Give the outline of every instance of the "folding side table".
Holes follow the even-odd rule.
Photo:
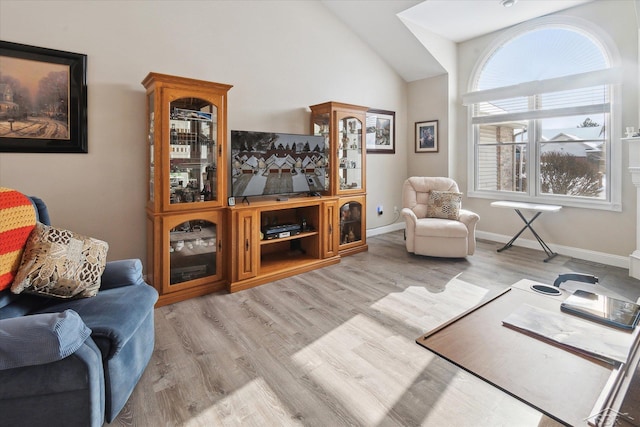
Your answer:
[[[543,262],[547,262],[557,255],[543,240],[535,230],[533,229],[532,224],[543,212],[554,213],[559,212],[562,208],[562,206],[554,205],[538,204],[507,201],[496,201],[491,203],[491,206],[494,207],[514,209],[517,214],[525,224],[525,225],[510,241],[501,248],[496,251],[501,252],[511,247],[516,240],[526,229],[530,230],[545,252],[548,257]],[[527,220],[520,210],[528,210],[536,212],[533,217],[529,220]]]

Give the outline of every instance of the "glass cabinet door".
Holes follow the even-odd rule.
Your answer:
[[[221,230],[220,215],[214,214],[200,215],[195,214],[190,216],[182,215],[165,219],[165,233],[166,250],[168,254],[166,263],[168,283],[165,283],[165,292],[182,289],[182,285],[188,282],[192,284],[199,280],[204,282],[221,277],[223,268],[221,264]]]
[[[362,147],[363,131],[363,124],[360,119],[352,116],[338,114],[337,138],[338,166],[339,192],[350,191],[361,191],[363,188],[363,171],[362,167],[363,157]]]
[[[323,136],[325,139],[325,158],[330,159],[331,148],[330,133],[330,113],[312,114],[312,135]],[[325,168],[324,191],[330,191],[330,185],[332,178],[331,165],[331,161],[328,161]]]
[[[152,205],[155,201],[155,150],[154,150],[156,141],[155,136],[155,92],[149,92],[147,102],[148,126],[148,155],[149,162],[148,177],[148,184],[147,203]]]
[[[181,98],[170,102],[169,113],[169,198],[170,204],[185,204],[218,200],[218,158],[216,150],[216,142],[218,129],[217,122],[217,107],[206,100],[195,98]]]
[[[340,208],[340,245],[358,244],[362,242],[363,234],[363,229],[362,225],[364,220],[362,216],[363,206],[361,203],[354,201],[349,201],[349,202],[342,204]]]

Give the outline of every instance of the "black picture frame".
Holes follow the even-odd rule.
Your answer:
[[[87,116],[87,88],[86,79],[87,55],[4,41],[0,40],[0,152],[45,153],[88,153]]]
[[[433,120],[429,121],[415,122],[415,153],[437,153],[439,149],[438,132],[438,120]]]
[[[372,109],[367,111],[366,116],[366,152],[369,153],[395,154],[395,111]]]

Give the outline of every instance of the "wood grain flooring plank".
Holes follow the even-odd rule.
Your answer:
[[[601,286],[611,286],[617,293],[634,300],[640,295],[640,282],[627,277],[629,271],[559,256],[543,264],[544,252],[516,247],[498,254],[499,243],[478,240],[476,254],[465,259],[443,259],[407,254],[401,231],[368,238],[369,251],[343,258],[340,263],[236,293],[215,293],[156,309],[156,343],[152,359],[126,407],[111,425],[187,427],[214,426],[313,426],[324,427],[357,426],[556,426],[555,422],[517,400],[416,345],[415,338],[523,278],[552,283],[558,274],[573,271],[599,274]]]

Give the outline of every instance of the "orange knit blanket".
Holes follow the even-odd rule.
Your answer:
[[[16,190],[0,187],[0,291],[9,287],[13,281],[16,273],[19,267],[24,247],[28,238],[36,223],[36,215],[35,210],[29,198]]]

